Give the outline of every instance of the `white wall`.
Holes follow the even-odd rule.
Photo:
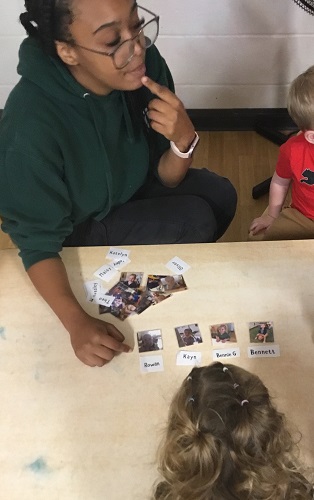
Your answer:
[[[224,108],[285,107],[287,88],[292,79],[314,62],[314,17],[306,13],[291,0],[142,0],[142,5],[161,15],[161,30],[157,45],[166,59],[172,71],[176,85],[177,92],[188,108]],[[16,72],[18,47],[25,33],[18,22],[19,13],[23,10],[23,0],[0,1],[0,108],[2,108],[9,92],[18,79]]]

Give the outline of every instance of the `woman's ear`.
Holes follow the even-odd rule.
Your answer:
[[[314,131],[310,130],[308,130],[304,132],[305,139],[309,142],[309,143],[314,144]]]
[[[74,66],[78,64],[78,60],[77,55],[75,48],[68,43],[59,41],[55,41],[55,45],[57,53],[60,59],[67,65]]]

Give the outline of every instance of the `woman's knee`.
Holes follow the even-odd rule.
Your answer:
[[[188,212],[184,218],[184,230],[185,234],[184,239],[186,239],[191,243],[205,243],[217,241],[217,221],[213,211],[209,204],[202,198],[195,196],[188,196],[186,197]]]
[[[202,168],[200,169],[190,169],[190,175],[193,179],[193,182],[198,185],[198,189],[199,195],[211,202],[213,207],[216,206],[224,212],[228,214],[231,219],[234,217],[237,205],[237,192],[230,180],[227,178],[210,171],[206,168]]]
[[[238,198],[236,189],[228,178],[217,175],[216,184],[217,182],[217,190],[220,196],[221,201],[224,206],[224,210],[232,219],[234,216],[236,211]]]

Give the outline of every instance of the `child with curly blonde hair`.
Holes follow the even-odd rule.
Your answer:
[[[313,498],[313,486],[302,476],[302,472],[296,465],[293,440],[287,428],[285,417],[274,407],[267,389],[257,376],[239,367],[218,362],[205,367],[194,368],[182,384],[171,404],[167,432],[159,451],[159,470],[164,480],[157,486],[154,498],[160,500],[303,500]]]

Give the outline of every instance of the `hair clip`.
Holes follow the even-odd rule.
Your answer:
[[[192,376],[190,374],[187,378],[188,381],[192,380]]]
[[[229,371],[227,367],[223,367],[222,371],[223,369],[223,372]]]
[[[188,400],[188,402],[195,402],[195,401],[194,397],[190,397]]]
[[[241,406],[244,406],[244,404],[248,404],[249,402],[249,401],[245,399],[241,401]]]
[[[238,385],[240,384],[235,383],[233,385],[234,390],[235,389],[240,386]]]

